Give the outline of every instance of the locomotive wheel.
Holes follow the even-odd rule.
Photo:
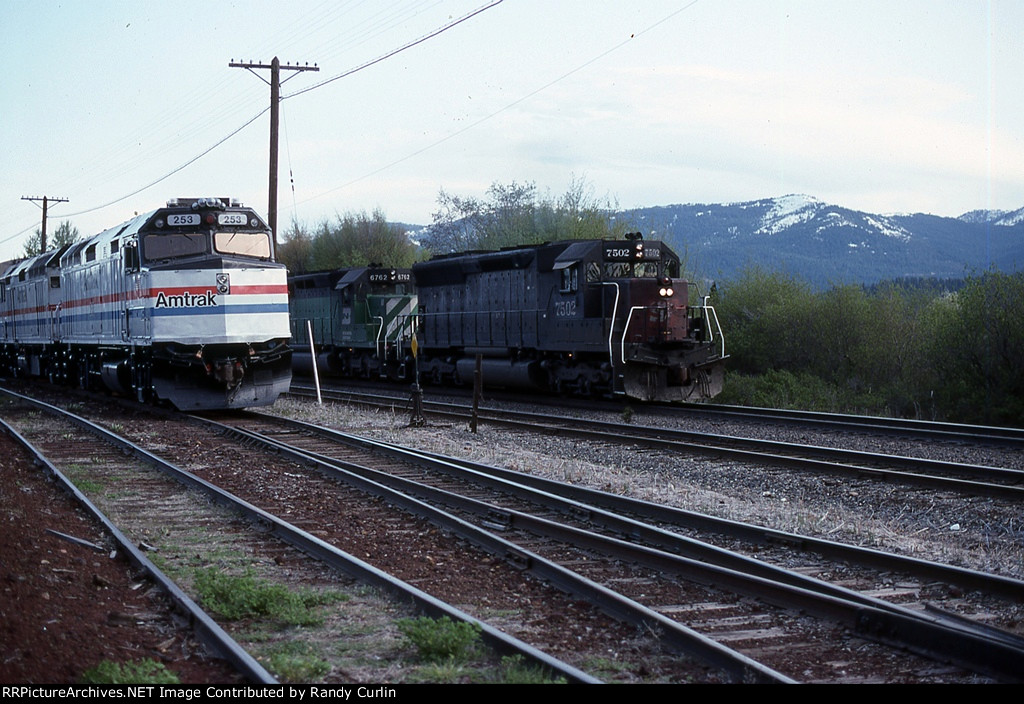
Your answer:
[[[584,376],[579,377],[578,392],[582,397],[589,397],[593,395],[593,389],[590,380]]]

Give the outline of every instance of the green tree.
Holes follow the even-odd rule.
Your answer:
[[[915,417],[931,416],[933,411],[926,385],[927,365],[925,351],[928,339],[928,312],[936,299],[936,291],[922,287],[910,287],[893,284],[885,284],[877,287],[868,298],[866,316],[863,322],[865,336],[856,357],[857,373],[867,391],[883,397],[887,412],[892,415]]]
[[[276,256],[277,261],[285,264],[289,272],[298,274],[307,272],[312,263],[312,250],[313,238],[307,231],[301,228],[297,222],[293,221],[289,230],[285,233],[282,240],[278,245]]]
[[[770,272],[759,267],[748,267],[736,281],[718,284],[716,309],[727,343],[727,350],[731,356],[729,370],[760,375],[775,368],[795,373],[810,372],[819,346],[815,340],[814,295],[807,283],[777,272]]]
[[[949,418],[971,422],[1024,426],[1024,273],[1005,274],[993,271],[977,277],[969,278],[961,291],[936,303],[929,315],[930,332],[927,355],[929,394],[933,395],[939,409]]]
[[[610,204],[600,204],[583,178],[574,178],[567,192],[558,199],[540,197],[534,183],[493,183],[487,191],[486,198],[461,197],[442,190],[438,198],[439,209],[433,214],[433,222],[423,244],[437,254],[473,250],[487,250],[566,239],[582,239],[621,238],[628,229],[627,222],[610,219],[609,214],[614,207]]]
[[[72,226],[70,221],[66,220],[61,222],[55,231],[47,236],[47,250],[55,250],[73,242],[79,237],[79,233],[78,229]],[[26,258],[35,256],[44,252],[41,246],[42,233],[41,228],[36,230],[24,244],[24,255]]]
[[[335,221],[322,221],[312,234],[294,222],[279,246],[277,256],[293,273],[363,266],[374,264],[386,267],[408,268],[419,258],[419,250],[400,226],[390,224],[383,213],[379,210],[370,215],[365,213],[338,215]]]

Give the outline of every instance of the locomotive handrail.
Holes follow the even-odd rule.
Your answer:
[[[609,361],[614,366],[614,350],[613,346],[614,328],[618,305],[620,294],[620,288],[618,282],[602,282],[599,283],[603,286],[615,286],[615,299],[612,314],[610,319],[608,343],[609,355]],[[623,336],[625,338],[625,330]],[[624,350],[623,355],[624,358]]]
[[[380,320],[380,326],[377,333],[376,340],[376,344],[378,359],[384,360],[386,344],[386,324],[383,316],[371,316],[372,320]],[[383,369],[383,362],[382,364],[382,371]],[[382,343],[382,337],[384,338]]]
[[[406,340],[411,338],[410,331],[415,330],[416,324],[416,320],[421,314],[417,313],[401,314],[396,318],[395,334],[393,340],[399,360],[404,354],[404,347]]]
[[[632,306],[627,316],[621,339],[621,357],[623,365],[627,363],[625,356],[625,341],[627,336],[633,313],[637,310],[645,310],[649,308],[649,306]]]
[[[704,296],[702,308],[704,311],[705,319],[708,319],[708,314],[710,311],[710,317],[713,318],[715,327],[718,329],[718,336],[721,341],[721,349],[720,356],[722,359],[726,358],[724,333],[722,331],[719,319],[718,320],[716,311],[714,307],[708,304],[710,296]],[[708,330],[709,338],[708,343],[714,343],[714,330],[709,327]]]
[[[714,318],[716,327],[718,328],[718,335],[721,341],[721,350],[720,355],[723,359],[727,357],[725,346],[725,339],[714,307],[709,307],[710,312]]]

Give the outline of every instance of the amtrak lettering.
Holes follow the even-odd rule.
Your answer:
[[[213,291],[208,290],[204,293],[200,294],[194,294],[187,291],[180,295],[166,295],[162,290],[158,293],[155,305],[156,308],[171,308],[202,307],[217,306],[216,295]]]

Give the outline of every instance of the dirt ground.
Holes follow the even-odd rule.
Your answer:
[[[161,591],[139,576],[126,561],[111,557],[112,544],[99,527],[38,467],[34,466],[26,452],[6,434],[0,433],[0,644],[0,682],[7,684],[69,684],[81,682],[83,673],[105,660],[120,663],[149,659],[161,662],[184,683],[236,683],[239,678],[225,662],[207,657],[188,632],[178,626]],[[101,552],[50,533],[54,530],[104,547]]]

